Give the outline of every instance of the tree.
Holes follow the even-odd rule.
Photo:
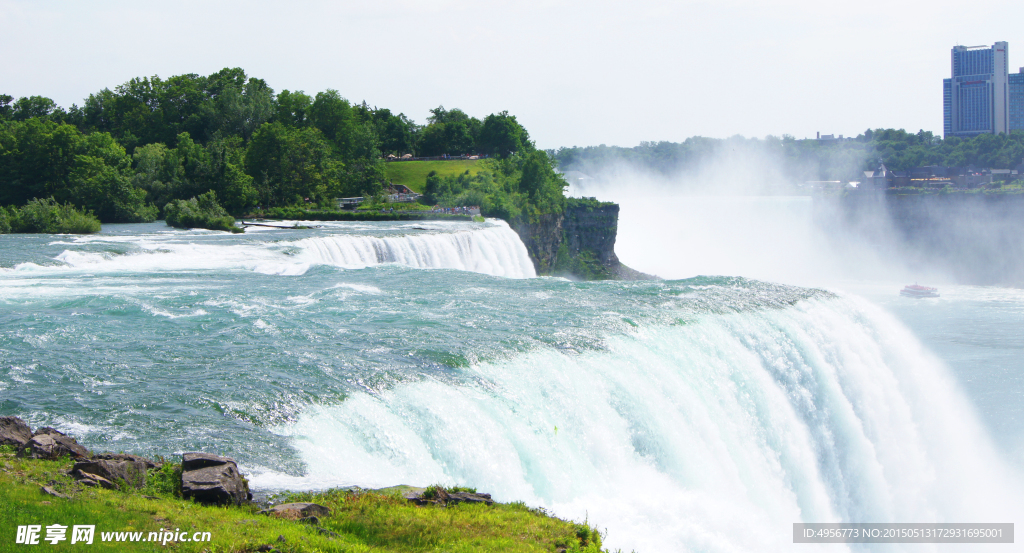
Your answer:
[[[343,165],[333,157],[330,147],[321,131],[316,128],[292,129],[279,123],[265,123],[254,135],[248,146],[245,156],[245,171],[254,177],[254,185],[259,190],[260,202],[267,207],[300,203],[307,199],[314,202],[325,203],[332,197],[341,195],[339,174]]]
[[[13,105],[12,118],[17,121],[24,121],[31,118],[46,118],[55,112],[62,114],[55,102],[48,98],[40,96],[33,96],[19,98]]]
[[[0,121],[7,120],[12,118],[13,109],[11,105],[10,105],[13,100],[12,96],[4,94],[0,94]]]
[[[107,133],[93,133],[85,136],[72,125],[32,118],[25,121],[13,123],[0,132],[0,203],[20,205],[33,198],[54,197],[57,202],[69,202],[92,211],[104,222],[137,222],[151,220],[155,217],[155,208],[144,203],[145,192],[130,184],[131,162],[123,148]]]
[[[392,154],[398,156],[414,152],[417,127],[414,122],[403,114],[394,115],[387,109],[375,109],[372,113],[372,120],[379,143],[379,148],[383,154]]]
[[[529,136],[525,129],[519,124],[514,116],[510,116],[507,111],[503,111],[498,114],[490,114],[483,122],[479,140],[480,152],[491,155],[505,157],[524,150],[530,147]]]
[[[442,105],[437,108],[430,110],[432,115],[428,119],[428,126],[421,130],[417,147],[421,155],[436,156],[444,154],[456,155],[477,152],[477,141],[483,124],[477,119],[471,117],[459,109],[446,110]]]
[[[302,127],[309,124],[307,113],[312,103],[312,98],[302,91],[291,92],[286,89],[280,92],[277,97],[275,120],[276,121],[291,127]]]

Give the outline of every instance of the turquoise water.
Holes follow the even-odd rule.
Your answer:
[[[5,236],[0,245],[0,413],[67,430],[92,449],[164,455],[202,449],[233,456],[259,489],[447,483],[475,486],[503,501],[522,500],[607,529],[609,546],[629,550],[761,551],[790,549],[793,521],[1022,521],[1018,471],[1007,462],[1007,435],[991,425],[1000,415],[978,414],[976,389],[961,384],[959,373],[925,346],[933,336],[900,321],[927,304],[881,307],[856,295],[733,277],[700,277],[675,281],[578,283],[558,278],[535,278],[523,245],[505,224],[504,223],[326,224],[311,230],[266,230],[242,235],[169,229],[163,225],[108,225],[95,236]]]
[[[910,328],[918,338],[950,368],[961,388],[971,401],[1000,450],[1019,470],[1024,471],[1024,331],[1024,290],[1012,288],[946,285],[940,289],[940,298],[922,300],[902,297],[893,292],[900,287],[893,282],[888,284],[868,283],[849,283],[847,287],[891,312]]]

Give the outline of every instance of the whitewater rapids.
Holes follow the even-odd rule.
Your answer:
[[[652,282],[576,282],[535,276],[524,246],[505,224],[336,224],[306,231],[274,230],[237,236],[220,233],[171,231],[160,225],[109,225],[101,236],[11,236],[0,243],[0,413],[68,430],[91,449],[166,456],[203,449],[235,457],[256,489],[322,489],[327,487],[456,484],[476,487],[502,501],[520,501],[607,530],[606,547],[628,551],[858,551],[858,546],[791,544],[795,522],[1022,522],[1019,475],[1004,462],[947,368],[891,315],[855,296],[738,278],[708,277]],[[920,544],[872,546],[870,550],[915,551],[959,549]]]

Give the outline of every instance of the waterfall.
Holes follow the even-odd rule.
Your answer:
[[[459,384],[427,377],[374,393],[358,391],[339,404],[311,406],[296,422],[273,429],[291,440],[308,468],[305,476],[293,477],[270,471],[255,476],[256,486],[298,489],[350,485],[366,487],[442,483],[474,486],[502,500],[544,506],[560,516],[612,528],[606,546],[639,551],[789,551],[793,522],[988,522],[1021,520],[1020,486],[1011,470],[1003,465],[978,420],[945,367],[891,316],[858,298],[832,297],[803,300],[790,307],[703,315],[682,325],[643,324],[632,334],[608,335],[605,349],[572,355],[545,346],[513,357],[472,364]],[[905,550],[920,551],[931,546],[914,544]]]

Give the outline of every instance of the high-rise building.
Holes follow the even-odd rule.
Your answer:
[[[1006,133],[1009,129],[1009,112],[1008,43],[996,42],[992,47],[982,46],[967,47],[955,46],[951,52],[951,79],[944,79],[944,128],[945,136],[969,137],[984,133]]]
[[[1008,79],[1009,90],[1008,97],[1008,109],[1009,131],[1024,131],[1024,67],[1021,67],[1018,73],[1009,74]]]

